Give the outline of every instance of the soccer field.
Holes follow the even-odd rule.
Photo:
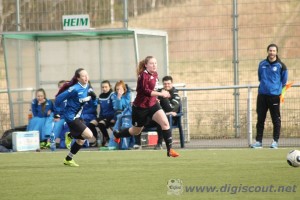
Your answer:
[[[67,151],[47,152],[33,152],[0,154],[0,197],[4,200],[43,200],[64,199],[81,200],[86,199],[90,200],[111,199],[123,200],[174,199],[237,199],[300,199],[300,168],[294,168],[289,166],[286,161],[286,155],[292,148],[285,149],[262,149],[258,150],[250,149],[221,149],[179,150],[180,158],[168,158],[165,151],[154,151],[150,150],[136,151],[80,151],[75,158],[80,167],[67,167],[62,164]],[[170,187],[166,187],[168,182]]]

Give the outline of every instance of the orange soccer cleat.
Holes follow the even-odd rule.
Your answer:
[[[121,139],[119,138],[115,138],[114,140],[118,145],[120,143]]]
[[[167,156],[170,157],[178,157],[179,155],[177,152],[172,149],[169,149],[171,150],[167,152]]]
[[[113,134],[115,137],[114,141],[119,144],[121,140],[119,137],[119,131],[115,130],[114,129]]]

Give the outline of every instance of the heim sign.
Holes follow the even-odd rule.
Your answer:
[[[62,16],[63,30],[83,30],[90,29],[90,22],[89,15],[64,15]]]

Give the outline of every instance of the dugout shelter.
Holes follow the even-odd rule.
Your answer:
[[[104,80],[110,80],[113,86],[118,80],[123,80],[132,88],[136,88],[136,67],[139,61],[149,55],[156,57],[158,62],[158,71],[160,78],[168,74],[168,37],[165,31],[137,29],[124,28],[122,29],[87,30],[73,31],[33,32],[6,32],[2,33],[2,41],[4,52],[7,86],[7,90],[9,101],[9,112],[11,128],[27,124],[27,115],[31,101],[35,94],[36,88],[44,88],[47,94],[47,98],[53,99],[58,90],[57,85],[58,81],[63,80],[70,80],[73,76],[76,69],[82,67],[86,69],[89,74],[92,85],[97,95],[100,94],[101,82]]]

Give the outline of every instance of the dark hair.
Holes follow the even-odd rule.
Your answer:
[[[60,80],[57,84],[58,86],[58,88],[60,84],[68,82],[65,80]]]
[[[155,58],[152,56],[147,56],[146,58],[140,61],[137,67],[137,72],[136,70],[137,73],[137,77],[143,70],[144,72],[145,66],[148,62],[150,59]]]
[[[269,44],[267,48],[267,50],[268,52],[270,47],[275,47],[277,52],[278,52],[278,46],[275,44]]]
[[[65,83],[61,88],[56,95],[57,96],[66,90],[70,87],[74,85],[78,82],[78,79],[76,79],[80,77],[80,72],[85,69],[81,68],[78,68],[75,72],[75,73],[73,77],[70,81]]]
[[[101,82],[101,86],[102,88],[102,84],[108,84],[110,89],[109,88],[109,92],[107,93],[109,93],[113,91],[113,89],[109,80],[105,80]]]
[[[162,80],[164,82],[165,81],[169,81],[169,79],[172,83],[173,82],[173,78],[170,76],[164,76]]]
[[[112,88],[111,84],[109,80],[105,80],[101,82],[101,86],[103,84],[108,84],[111,90]]]

